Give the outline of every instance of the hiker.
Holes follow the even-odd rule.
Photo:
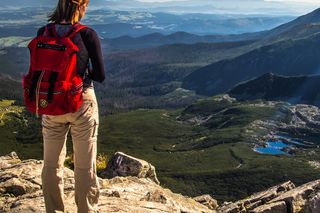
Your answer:
[[[69,36],[72,41],[78,49],[76,56],[76,66],[77,74],[82,77],[81,87],[76,88],[75,93],[82,89],[78,98],[84,100],[76,111],[63,114],[54,115],[50,115],[50,111],[45,111],[50,105],[50,101],[43,95],[47,92],[41,92],[41,88],[35,90],[36,100],[35,111],[40,114],[42,109],[42,129],[44,145],[44,166],[42,172],[42,184],[46,210],[47,213],[64,212],[64,192],[63,171],[66,152],[66,138],[70,128],[73,144],[73,149],[75,188],[75,200],[77,207],[79,213],[87,213],[96,212],[99,195],[99,185],[96,173],[97,137],[99,121],[98,114],[98,108],[93,85],[93,81],[103,82],[105,78],[103,59],[99,38],[96,32],[92,28],[80,26],[80,21],[84,16],[90,0],[59,0],[57,7],[49,17],[49,24],[43,27],[38,30],[38,36],[49,37],[64,37]],[[47,49],[42,51],[66,50],[68,48],[50,44],[44,44],[37,42],[37,48]],[[49,83],[58,76],[51,74],[48,78]],[[50,94],[50,85],[48,91],[48,99],[58,93]],[[38,75],[35,81],[40,85],[42,82]],[[49,62],[58,66],[62,61]],[[41,73],[40,78],[44,78],[46,74]]]

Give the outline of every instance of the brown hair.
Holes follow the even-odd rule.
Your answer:
[[[89,0],[59,0],[58,4],[56,8],[53,12],[53,13],[48,16],[48,20],[49,22],[58,23],[64,20],[73,24],[79,21],[80,18],[79,15],[78,7],[89,3]]]

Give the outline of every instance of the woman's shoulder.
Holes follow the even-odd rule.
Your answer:
[[[80,30],[80,32],[82,37],[96,37],[97,35],[96,31],[92,28],[86,25],[83,25],[86,27]]]
[[[44,33],[45,29],[46,26],[43,26],[39,28],[37,32],[37,36],[42,35]]]
[[[86,25],[83,25],[86,27],[82,29],[81,28],[80,33],[82,38],[87,39],[93,39],[98,38],[98,35],[96,31],[92,28]],[[48,25],[43,25],[45,26],[40,27],[37,32],[37,36],[39,36],[43,34],[44,34],[45,30],[45,27]]]
[[[54,23],[48,23],[39,28],[37,32],[37,36],[43,35],[45,31],[45,28],[50,25],[54,25]]]

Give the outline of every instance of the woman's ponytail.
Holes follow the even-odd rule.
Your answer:
[[[78,7],[82,5],[90,3],[89,2],[89,0],[59,0],[58,4],[56,8],[53,12],[53,13],[48,16],[48,21],[54,23],[59,23],[63,21],[64,20],[73,24],[79,21],[80,16],[79,12]]]

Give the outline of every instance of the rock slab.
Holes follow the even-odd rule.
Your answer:
[[[226,213],[292,213],[320,213],[320,180],[317,180],[304,184],[296,188],[293,183],[289,181],[279,185],[272,187],[269,189],[255,194],[246,199],[242,200],[232,203],[226,203],[219,208],[217,212]]]

